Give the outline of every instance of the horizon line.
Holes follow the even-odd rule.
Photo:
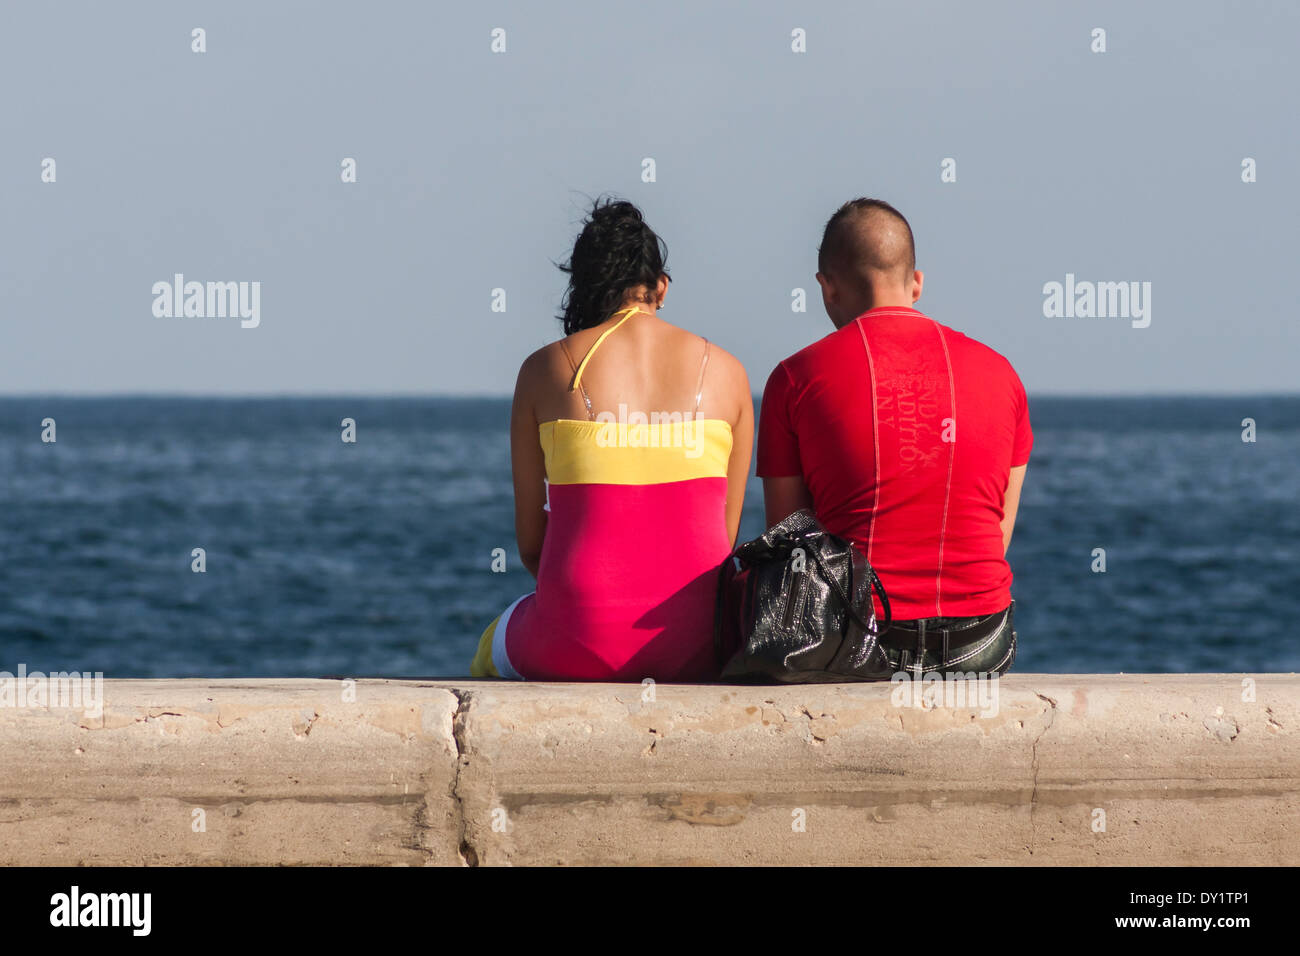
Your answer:
[[[372,391],[246,392],[162,391],[60,391],[34,392],[0,392],[0,400],[45,399],[166,399],[199,400],[338,399],[428,399],[451,400],[512,400],[512,393],[460,393],[399,391],[391,392]],[[1163,391],[1129,392],[1125,391],[1085,393],[1062,391],[1028,391],[1029,398],[1074,399],[1159,399],[1300,398],[1300,389],[1292,391],[1209,391],[1193,392]],[[755,402],[761,401],[761,392],[751,396]]]

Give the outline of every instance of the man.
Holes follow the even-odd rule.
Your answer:
[[[1025,390],[1009,362],[992,349],[931,319],[913,307],[922,294],[923,274],[916,269],[913,236],[907,220],[887,202],[858,198],[845,204],[827,222],[819,252],[817,276],[827,313],[837,330],[780,363],[767,381],[760,416],[757,473],[763,479],[767,524],[772,525],[800,508],[810,508],[828,530],[858,546],[881,577],[895,620],[882,642],[895,669],[915,672],[1006,672],[1016,657],[1010,568],[1006,559],[1032,442]]]

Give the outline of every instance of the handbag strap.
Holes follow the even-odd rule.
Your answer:
[[[870,625],[860,617],[849,596],[845,593],[836,576],[829,571],[824,562],[818,549],[809,545],[808,550],[823,575],[842,602],[851,618],[866,632],[872,631]],[[876,636],[882,635],[892,627],[892,613],[886,593],[874,569],[868,563],[867,572],[869,585],[868,598],[873,588],[880,598],[884,614],[883,627],[878,628]],[[850,563],[850,576],[852,573],[852,567]]]

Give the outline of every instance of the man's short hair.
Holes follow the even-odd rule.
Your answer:
[[[883,200],[868,198],[857,198],[843,204],[828,220],[818,252],[818,269],[825,275],[843,277],[865,289],[871,287],[873,277],[895,273],[904,283],[915,270],[915,246],[910,224],[898,210]]]

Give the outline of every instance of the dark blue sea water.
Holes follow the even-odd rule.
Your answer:
[[[480,631],[510,600],[532,588],[514,549],[506,400],[396,399],[199,399],[152,398],[0,398],[0,670],[102,670],[106,676],[462,676]],[[1128,399],[1030,398],[1036,440],[1011,553],[1020,647],[1016,670],[1049,672],[1288,671],[1300,669],[1300,639],[1291,629],[1300,616],[1300,398]],[[741,532],[746,540],[762,531],[760,485],[752,483]],[[359,423],[356,445],[339,440],[344,416]],[[508,552],[508,572],[491,572],[492,550]],[[41,442],[41,421],[57,421],[57,443]],[[1258,442],[1243,444],[1241,420],[1257,422]],[[193,548],[206,549],[206,573],[191,572]],[[1106,549],[1106,573],[1092,572],[1094,548]]]

